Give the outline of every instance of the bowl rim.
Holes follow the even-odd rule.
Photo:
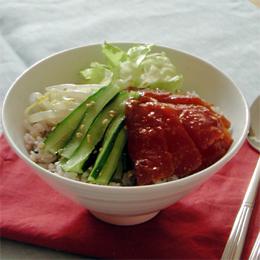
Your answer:
[[[126,191],[124,192],[141,190],[146,191],[157,189],[166,188],[175,185],[184,185],[198,179],[203,175],[207,175],[209,171],[219,170],[227,162],[233,157],[235,156],[245,141],[249,127],[249,109],[245,98],[241,90],[237,86],[230,76],[223,72],[215,65],[211,62],[205,60],[205,59],[178,48],[179,49],[157,44],[150,44],[154,47],[163,49],[185,55],[191,58],[196,59],[215,70],[225,78],[231,82],[240,96],[243,104],[243,108],[245,111],[245,124],[242,133],[237,142],[223,157],[213,164],[206,168],[191,175],[171,181],[149,185],[131,186],[121,186],[101,185],[88,183],[75,180],[53,173],[34,162],[21,151],[9,134],[6,123],[7,118],[6,106],[9,96],[14,89],[18,81],[28,72],[32,69],[45,61],[64,54],[68,52],[72,52],[79,49],[83,49],[91,47],[97,47],[102,45],[104,43],[93,43],[85,45],[81,45],[55,52],[45,57],[34,63],[20,74],[11,85],[4,98],[2,112],[3,132],[8,142],[15,151],[18,156],[35,169],[59,180],[67,182],[73,185],[78,185],[83,188],[87,188],[95,190],[114,191]],[[109,42],[112,44],[118,45],[122,47],[124,46],[133,45],[149,44],[151,43],[119,41],[121,42]],[[209,177],[213,174],[212,172]]]

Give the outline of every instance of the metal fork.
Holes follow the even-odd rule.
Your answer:
[[[260,234],[259,232],[257,238],[253,247],[250,255],[249,260],[259,260],[260,258]]]

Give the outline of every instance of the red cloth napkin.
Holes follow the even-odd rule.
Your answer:
[[[84,255],[106,258],[160,258],[183,259],[191,258],[202,259],[219,259],[221,255],[249,181],[255,166],[258,155],[245,143],[239,153],[220,171],[204,184],[200,188],[172,206],[164,210],[156,217],[150,221],[141,225],[126,227],[115,226],[104,223],[96,219],[84,208],[54,190],[38,177],[31,168],[15,155],[2,135],[0,139],[0,170],[1,182],[0,186],[1,214],[0,230],[3,237],[32,244]],[[260,199],[258,194],[249,229],[243,255],[243,259],[248,257],[260,226]]]

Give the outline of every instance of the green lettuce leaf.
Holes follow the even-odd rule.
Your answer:
[[[126,52],[118,47],[108,43],[104,43],[102,47],[102,52],[106,58],[108,64],[92,63],[91,67],[80,72],[88,83],[103,84],[115,84],[123,88],[131,86],[142,88],[162,89],[173,92],[182,87],[183,79],[182,75],[177,73],[175,66],[167,56],[163,53],[151,53],[152,45],[140,45],[132,47]]]
[[[126,59],[126,53],[118,47],[107,43],[105,42],[102,47],[102,53],[104,54],[107,59],[108,63],[111,67],[116,67],[120,66],[120,62],[121,62]]]
[[[112,81],[113,77],[113,72],[104,65],[99,63],[98,63],[94,62],[96,63],[91,63],[90,68],[80,71],[80,73],[84,78],[85,79],[87,84],[100,84],[101,86],[105,86],[109,85]]]

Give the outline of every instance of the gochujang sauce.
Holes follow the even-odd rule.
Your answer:
[[[174,95],[164,92],[150,91],[144,93],[139,99],[131,100],[127,103],[126,110],[126,121],[128,136],[128,151],[131,158],[134,163],[136,177],[138,185],[142,185],[151,184],[166,180],[175,175],[178,177],[184,177],[207,167],[221,158],[227,151],[232,143],[232,139],[228,130],[230,123],[224,116],[215,112],[210,105],[198,97],[187,95]]]

